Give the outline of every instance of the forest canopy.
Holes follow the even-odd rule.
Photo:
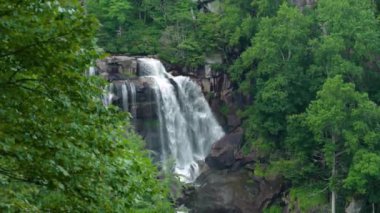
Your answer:
[[[184,67],[188,70],[200,68],[210,55],[217,54],[221,56],[224,64],[215,68],[216,72],[227,73],[234,84],[234,88],[253,100],[242,110],[241,117],[244,121],[245,137],[245,149],[249,151],[256,150],[262,157],[262,163],[257,165],[257,170],[263,175],[281,174],[292,182],[291,199],[299,199],[304,211],[329,203],[328,198],[332,198],[331,203],[338,204],[330,207],[341,212],[348,201],[355,199],[363,200],[367,203],[379,203],[379,197],[376,183],[379,179],[380,135],[379,107],[380,99],[380,70],[378,58],[380,54],[379,1],[363,0],[324,0],[312,1],[309,5],[301,1],[241,0],[200,1],[180,0],[166,0],[162,1],[148,0],[125,1],[117,0],[91,0],[87,3],[89,12],[97,16],[102,24],[98,36],[98,44],[109,52],[145,55],[157,55],[168,62]],[[126,13],[114,10],[112,6],[116,2],[123,3],[123,9]],[[312,201],[301,200],[308,196]]]

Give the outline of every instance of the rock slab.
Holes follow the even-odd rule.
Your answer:
[[[281,177],[276,177],[269,179],[262,178],[253,176],[253,170],[241,169],[236,171],[222,170],[209,170],[205,172],[197,179],[196,183],[198,185],[188,197],[185,201],[185,205],[190,208],[192,213],[258,213],[263,211],[275,198],[279,196],[285,183]]]

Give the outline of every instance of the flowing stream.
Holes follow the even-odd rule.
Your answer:
[[[150,78],[154,83],[151,87],[153,91],[155,106],[155,113],[157,117],[158,126],[156,130],[158,137],[146,139],[148,144],[154,143],[159,146],[159,160],[163,169],[166,171],[173,172],[178,175],[183,182],[193,182],[199,174],[200,170],[199,163],[203,161],[209,152],[212,144],[222,137],[224,133],[221,127],[216,120],[199,86],[188,77],[180,76],[175,77],[168,73],[165,68],[159,60],[151,58],[138,58],[139,70],[139,78]],[[111,86],[107,88],[109,92],[105,96],[104,104],[111,104],[114,92],[120,99],[119,104],[125,111],[129,111],[135,119],[137,113],[136,110],[138,104],[136,102],[138,94],[132,81],[127,80],[116,86]]]

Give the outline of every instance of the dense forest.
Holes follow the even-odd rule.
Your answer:
[[[342,212],[351,201],[360,199],[364,204],[364,212],[378,212],[380,208],[380,65],[380,0],[318,0],[309,5],[300,5],[298,1],[276,0],[126,0],[44,1],[40,0],[12,1],[0,1],[0,209],[5,211],[98,212],[173,212],[167,186],[157,178],[159,172],[143,149],[143,140],[135,133],[128,122],[128,113],[120,113],[115,107],[104,108],[100,99],[105,81],[96,77],[87,77],[84,72],[96,59],[108,54],[143,55],[155,55],[167,63],[190,70],[199,69],[211,55],[220,55],[223,63],[212,67],[218,72],[228,74],[235,88],[251,101],[239,112],[245,133],[244,151],[257,153],[259,160],[255,165],[254,176],[267,176],[282,175],[289,183],[288,195],[298,203],[301,212],[314,212],[318,207],[321,212]],[[267,211],[280,213],[275,202]]]
[[[98,44],[108,52],[147,55],[156,54],[163,60],[191,69],[203,65],[208,56],[217,53],[223,56],[223,65],[215,68],[220,72],[226,72],[234,82],[236,88],[254,100],[240,112],[244,122],[246,139],[245,150],[256,150],[262,157],[262,164],[257,164],[256,175],[266,175],[281,174],[291,181],[290,195],[300,203],[302,211],[307,211],[318,204],[329,203],[340,212],[351,199],[360,199],[371,205],[379,203],[380,196],[377,184],[380,180],[380,85],[380,70],[378,57],[380,53],[380,24],[378,16],[378,1],[336,0],[320,0],[313,5],[298,7],[289,1],[251,0],[236,1],[232,0],[217,1],[209,8],[206,1],[187,1],[169,0],[165,1],[143,0],[132,1],[112,0],[93,0],[88,2],[89,12],[95,14],[102,24],[98,36]]]

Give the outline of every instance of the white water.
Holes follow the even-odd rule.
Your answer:
[[[155,59],[149,58],[139,58],[140,71],[140,75],[151,77],[156,83],[155,93],[157,104],[157,113],[159,121],[159,142],[161,146],[161,154],[160,158],[164,169],[167,169],[167,161],[174,160],[174,173],[178,174],[183,182],[193,182],[199,174],[199,162],[204,160],[210,150],[212,144],[223,136],[224,132],[214,117],[205,99],[199,86],[189,78],[181,76],[174,77],[167,73],[161,62]]]
[[[92,76],[96,75],[96,72],[95,67],[91,66],[86,72],[87,77],[88,76]]]
[[[128,92],[126,82],[124,82],[121,86],[121,93],[122,103],[122,107],[124,111],[128,111]]]
[[[120,99],[120,106],[123,110],[124,111],[128,111],[130,112],[133,119],[132,123],[133,122],[135,122],[136,118],[137,111],[136,94],[136,88],[134,83],[130,81],[126,80],[122,81],[121,80],[118,84],[116,83],[112,83],[108,85],[104,88],[103,97],[102,99],[105,106],[108,106],[113,103],[114,99]]]
[[[103,104],[104,106],[108,106],[113,103],[112,102],[112,101],[115,96],[113,92],[114,88],[114,84],[109,84],[111,85],[107,85],[104,89],[103,92],[103,99],[102,97]]]
[[[128,86],[131,96],[130,112],[131,112],[134,122],[136,119],[137,110],[136,99],[136,88],[133,82],[127,81],[126,83]]]

